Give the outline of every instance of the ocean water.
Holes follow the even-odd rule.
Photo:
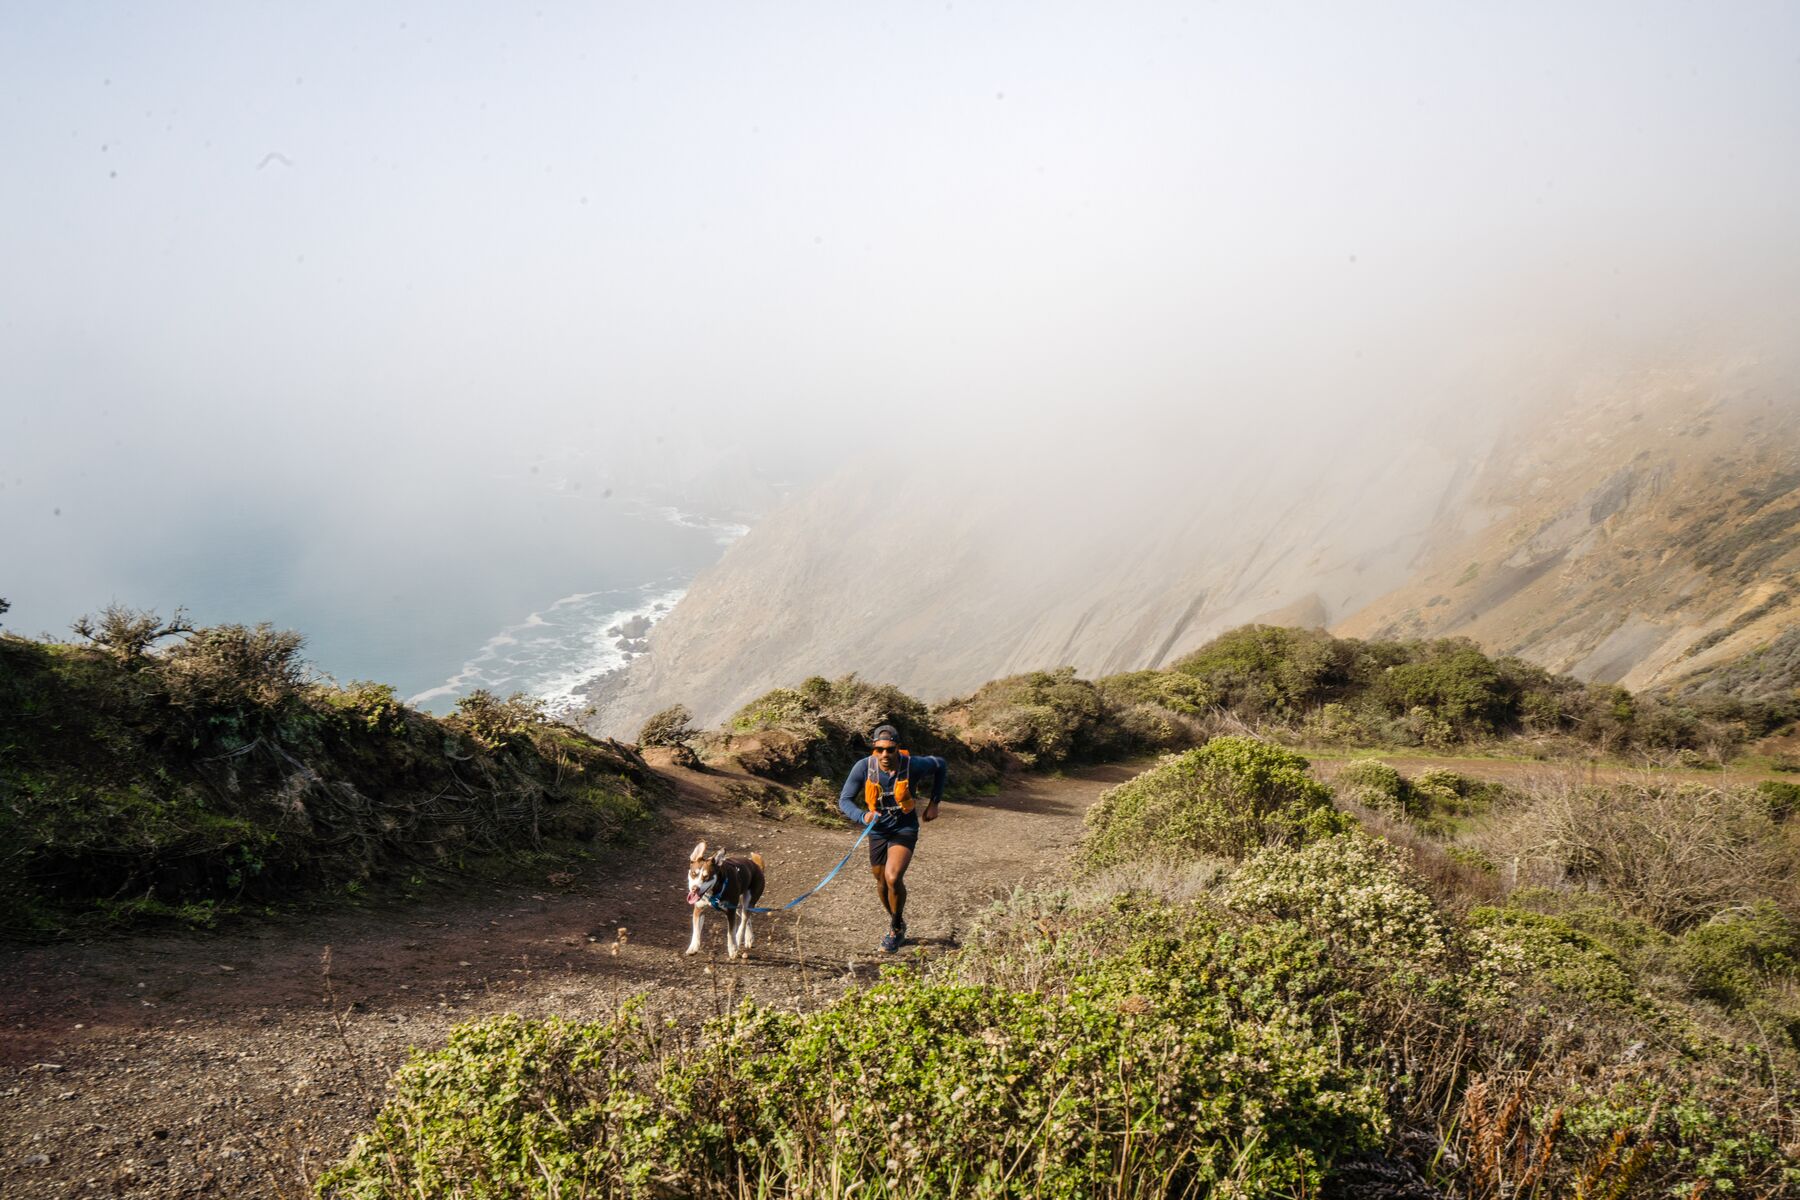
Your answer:
[[[494,635],[444,683],[407,698],[416,707],[441,708],[478,687],[502,696],[522,691],[543,700],[549,712],[562,716],[579,715],[588,703],[584,688],[629,663],[645,632],[679,600],[686,590],[683,583],[672,579],[626,588],[568,595]]]
[[[393,630],[391,677],[410,704],[435,712],[448,712],[458,699],[479,688],[504,697],[520,691],[542,700],[551,714],[576,719],[589,704],[584,689],[629,663],[642,650],[645,634],[682,598],[691,579],[749,527],[664,504],[624,500],[599,507],[604,519],[597,519],[594,505],[552,503],[534,514],[540,524],[530,542],[581,542],[582,553],[549,550],[539,555],[508,553],[507,579],[484,588],[465,581],[446,589],[468,613],[427,643],[412,643]],[[368,647],[370,657],[382,655],[384,647]],[[567,539],[550,536],[560,529]]]
[[[296,503],[290,511],[226,493],[193,498],[173,520],[166,512],[133,527],[129,511],[90,511],[77,496],[41,525],[10,529],[7,594],[15,609],[4,619],[11,632],[66,637],[67,623],[112,601],[169,614],[181,605],[198,624],[269,622],[306,635],[305,658],[319,674],[341,682],[364,679],[388,683],[414,704],[440,714],[473,689],[537,695],[558,715],[580,716],[584,687],[628,662],[643,633],[679,601],[689,582],[746,531],[746,525],[667,502],[572,488],[524,477],[483,479],[333,513]]]
[[[647,632],[681,600],[697,566],[632,585],[564,595],[494,634],[443,683],[410,696],[408,703],[439,712],[478,687],[502,696],[522,691],[543,701],[552,715],[578,718],[589,703],[585,690],[637,656]],[[672,505],[625,501],[619,506],[630,520],[649,522],[652,528],[679,531],[674,539],[683,551],[693,550],[697,534],[714,553],[701,555],[707,564],[750,529],[745,523],[689,512]]]

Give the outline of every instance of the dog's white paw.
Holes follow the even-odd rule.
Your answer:
[[[699,946],[695,945],[691,945],[684,951],[685,955],[690,956],[696,954],[699,950]]]

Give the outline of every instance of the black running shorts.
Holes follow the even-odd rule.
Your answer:
[[[885,832],[878,828],[871,830],[868,842],[870,863],[872,867],[880,867],[885,865],[887,859],[889,846],[900,846],[912,851],[916,846],[919,833],[917,821],[897,829],[891,829]]]

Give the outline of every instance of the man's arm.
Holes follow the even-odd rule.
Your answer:
[[[934,770],[934,778],[930,803],[935,804],[941,801],[947,782],[947,760],[941,757],[932,758]]]
[[[861,759],[852,769],[841,790],[838,805],[848,820],[859,825],[865,823],[866,807],[863,798],[867,777],[867,759]]]

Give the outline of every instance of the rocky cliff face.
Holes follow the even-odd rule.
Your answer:
[[[1728,377],[1704,385],[1685,375],[1644,378],[1614,394],[1586,399],[1558,418],[1515,435],[1484,464],[1461,503],[1432,531],[1414,579],[1338,624],[1338,632],[1364,636],[1461,636],[1577,676],[1641,689],[1742,655],[1800,618],[1800,433],[1791,392]]]
[[[1356,635],[1462,635],[1586,677],[1643,685],[1733,655],[1794,616],[1800,551],[1800,441],[1788,399],[1718,375],[1703,383],[1691,376],[1631,380],[1510,430],[1497,444],[1422,435],[1304,436],[1244,452],[1222,443],[1140,465],[1097,446],[1082,465],[1045,472],[1024,453],[1019,460],[895,472],[857,467],[824,482],[767,518],[705,574],[650,638],[650,651],[603,701],[599,727],[628,736],[651,711],[681,701],[709,724],[761,691],[815,674],[857,673],[939,700],[1011,672],[1068,664],[1090,675],[1166,664],[1225,629],[1251,621],[1327,626]]]

